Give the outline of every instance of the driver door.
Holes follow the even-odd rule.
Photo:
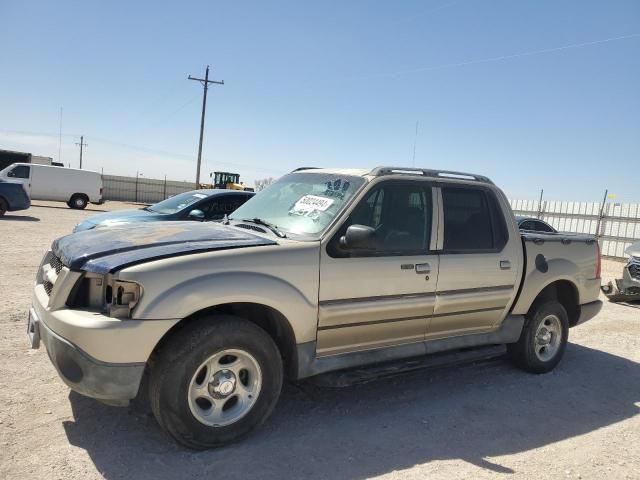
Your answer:
[[[385,180],[370,189],[350,213],[348,217],[321,252],[317,355],[322,356],[425,341],[426,324],[434,309],[439,256],[429,248],[435,248],[436,218],[431,185],[424,181],[404,181]],[[368,251],[349,251],[340,246],[339,240],[349,226],[354,224],[365,225],[375,229],[375,249]]]
[[[7,177],[13,181],[18,181],[22,183],[24,188],[29,196],[31,196],[31,167],[27,165],[17,165],[7,173]]]

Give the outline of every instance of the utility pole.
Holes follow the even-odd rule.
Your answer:
[[[195,80],[200,82],[204,88],[202,109],[199,141],[196,176],[195,186],[196,190],[200,188],[200,177],[201,161],[203,138],[206,107],[207,93],[209,84],[213,84],[224,85],[224,81],[219,81],[209,80],[209,65],[207,65],[204,79],[193,77],[189,74],[188,79],[191,80]]]
[[[80,146],[80,151],[79,168],[82,169],[83,150],[83,146],[88,146],[88,144],[84,143],[83,138],[85,137],[81,136],[80,141],[80,143],[77,143],[76,141],[75,145]]]
[[[608,189],[606,189],[604,193],[603,199],[599,213],[596,228],[596,238],[600,238],[600,232],[601,224],[605,216],[605,207],[607,199],[608,193]]]

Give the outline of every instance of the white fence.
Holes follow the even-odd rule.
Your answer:
[[[159,179],[153,179],[142,177],[132,177],[109,175],[103,175],[103,196],[105,200],[131,201],[131,202],[154,203],[174,195],[194,189],[194,182],[183,182]]]
[[[600,202],[544,201],[540,202],[536,200],[513,200],[509,201],[515,214],[540,218],[553,226],[560,231],[598,235],[603,256],[627,258],[623,251],[631,244],[640,241],[640,204],[620,203],[607,203],[603,206]]]

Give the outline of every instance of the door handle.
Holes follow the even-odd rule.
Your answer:
[[[415,270],[416,274],[429,274],[431,269],[430,268],[430,264],[428,263],[424,263],[420,264],[416,264],[415,266]]]
[[[503,270],[509,270],[511,267],[511,262],[508,260],[501,260],[499,263],[500,269]]]

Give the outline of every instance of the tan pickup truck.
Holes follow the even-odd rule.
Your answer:
[[[39,267],[28,329],[34,349],[42,342],[62,379],[74,390],[112,404],[124,405],[146,391],[158,423],[181,444],[197,449],[223,445],[252,430],[270,415],[278,399],[284,378],[299,379],[330,371],[465,348],[507,343],[509,359],[525,370],[541,374],[554,368],[563,356],[569,329],[599,313],[600,259],[598,243],[590,236],[520,233],[505,195],[489,179],[478,175],[418,169],[382,167],[371,170],[300,169],[283,177],[243,205],[222,224],[179,222],[102,229],[76,233],[56,240]]]

